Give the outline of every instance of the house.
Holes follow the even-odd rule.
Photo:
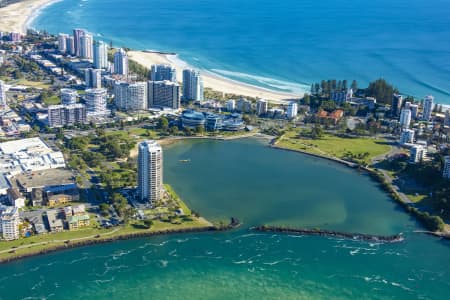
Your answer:
[[[330,122],[334,125],[335,125],[342,119],[344,115],[344,111],[340,109],[339,109],[329,113],[323,110],[320,110],[317,114],[318,120],[319,118],[320,123],[324,123],[332,121]]]

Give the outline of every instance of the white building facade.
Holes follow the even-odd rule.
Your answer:
[[[141,202],[148,202],[151,204],[161,199],[163,192],[163,152],[161,147],[155,140],[147,140],[139,143],[138,160],[138,195]]]

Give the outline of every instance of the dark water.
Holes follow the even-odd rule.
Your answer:
[[[447,299],[450,292],[449,278],[450,256],[450,243],[411,232],[420,227],[397,207],[367,178],[348,168],[294,153],[271,149],[261,142],[252,139],[229,142],[204,141],[180,142],[165,149],[165,178],[192,207],[211,219],[220,219],[236,215],[246,223],[237,231],[221,233],[209,233],[163,236],[81,248],[28,259],[0,266],[0,299],[431,299]],[[272,223],[316,226],[385,234],[403,231],[407,240],[403,243],[381,244],[315,237],[251,233],[247,229],[250,225]],[[178,159],[191,159],[191,163],[180,163]]]

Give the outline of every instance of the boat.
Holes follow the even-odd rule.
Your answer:
[[[190,159],[182,159],[178,161],[184,163],[189,163],[190,161]]]

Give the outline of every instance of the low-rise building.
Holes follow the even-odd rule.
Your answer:
[[[69,230],[75,230],[80,228],[85,227],[90,225],[90,218],[88,214],[85,214],[81,215],[75,215],[68,218],[67,221],[68,226]]]
[[[18,208],[23,208],[25,205],[25,198],[20,192],[17,188],[12,188],[8,189],[8,199],[11,205]]]
[[[61,217],[62,214],[60,210],[56,209],[52,210],[49,210],[46,212],[49,229],[50,232],[60,232],[64,230],[64,226],[63,221]]]

